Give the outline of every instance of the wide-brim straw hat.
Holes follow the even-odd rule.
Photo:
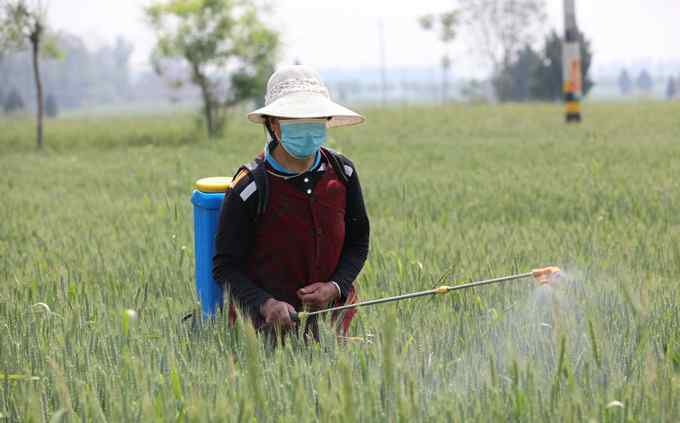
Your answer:
[[[365,118],[359,114],[347,108],[336,103],[331,100],[329,91],[322,81],[317,71],[309,66],[300,65],[282,67],[273,74],[268,81],[265,99],[265,106],[248,114],[249,120],[256,123],[264,123],[264,116],[269,116],[283,118],[330,118],[327,127],[336,127],[356,125],[364,122]]]

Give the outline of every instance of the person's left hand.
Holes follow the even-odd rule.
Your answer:
[[[334,284],[329,282],[318,282],[302,288],[297,291],[297,295],[305,306],[318,309],[326,306],[339,296],[338,290]]]

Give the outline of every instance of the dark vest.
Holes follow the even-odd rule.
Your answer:
[[[345,238],[346,186],[337,174],[333,166],[327,165],[324,174],[317,183],[311,196],[305,194],[282,178],[267,174],[269,185],[269,196],[266,209],[258,219],[254,249],[246,267],[246,274],[253,283],[266,291],[279,301],[285,301],[300,310],[302,305],[296,294],[298,289],[317,282],[329,282],[339,262]],[[356,311],[352,310],[343,315],[343,332],[347,332],[350,322]],[[356,302],[355,296],[353,291],[348,297],[348,302]],[[323,155],[329,154],[322,150]]]

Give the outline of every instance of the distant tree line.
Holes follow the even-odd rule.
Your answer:
[[[177,90],[153,72],[142,73],[133,78],[130,60],[133,50],[133,44],[121,36],[113,42],[92,50],[87,48],[82,38],[68,33],[60,33],[55,36],[55,43],[59,51],[58,57],[43,59],[42,63],[45,98],[45,112],[48,117],[55,117],[60,110],[100,105],[107,105],[160,100],[175,102],[185,99],[197,99],[197,90],[187,87]],[[33,77],[29,71],[31,64],[30,51],[0,53],[0,108],[7,113],[36,108]],[[173,72],[182,72],[181,64],[169,62],[167,66]]]
[[[655,86],[654,80],[647,69],[642,69],[634,81],[627,69],[623,68],[620,73],[617,81],[620,92],[622,96],[629,96],[636,93],[644,95],[651,95]],[[670,76],[667,81],[665,91],[665,95],[667,99],[674,99],[678,96],[678,92],[680,89],[680,75],[676,78]]]
[[[60,52],[59,57],[43,61],[43,81],[44,89],[53,104],[63,108],[75,108],[97,103],[113,103],[130,100],[133,95],[131,83],[129,61],[133,49],[131,43],[120,37],[113,45],[106,45],[94,51],[88,50],[80,37],[66,33],[56,35],[56,43]],[[30,54],[26,52],[15,52],[0,57],[0,86],[7,96],[12,92],[14,97],[20,96],[23,102],[27,101],[30,107],[34,108],[32,75],[25,70],[30,69]]]

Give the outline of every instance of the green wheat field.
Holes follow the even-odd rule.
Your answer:
[[[35,151],[31,120],[0,119],[0,422],[81,422],[218,421],[266,422],[561,421],[680,421],[680,103],[635,104],[585,104],[583,125],[565,126],[560,105],[409,107],[364,110],[369,121],[361,127],[331,130],[331,144],[356,162],[372,223],[370,257],[357,283],[363,300],[436,287],[448,271],[448,285],[513,273],[551,264],[562,266],[565,275],[557,286],[537,288],[530,280],[361,309],[350,332],[357,339],[337,341],[330,321],[323,324],[321,343],[306,346],[295,338],[273,350],[244,322],[230,329],[223,318],[194,330],[180,320],[195,304],[191,194],[193,182],[200,177],[230,175],[264,146],[264,132],[237,113],[222,140],[208,141],[191,115],[67,117],[47,122],[45,151]]]

